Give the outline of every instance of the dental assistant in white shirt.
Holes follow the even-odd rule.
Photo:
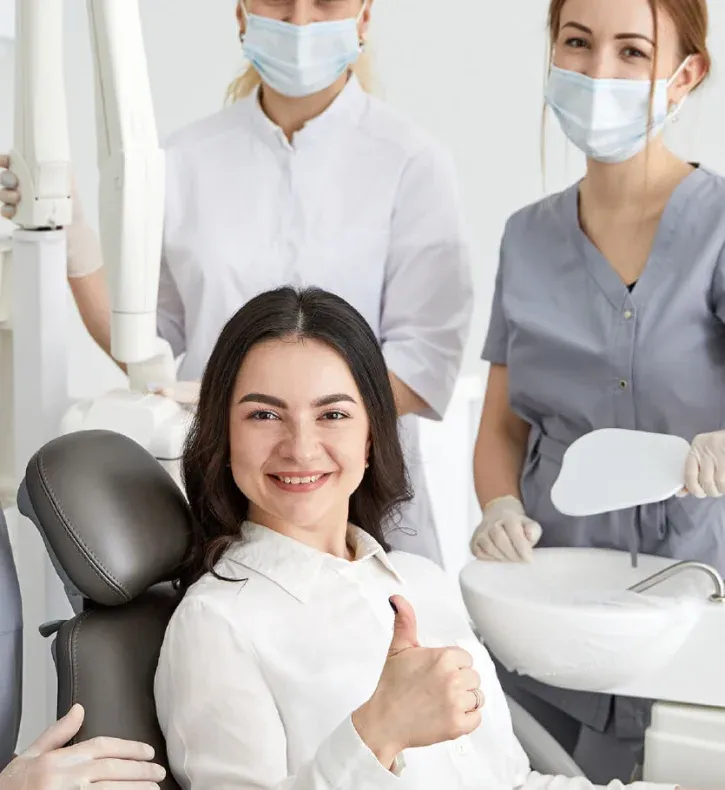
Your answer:
[[[395,545],[441,562],[440,547],[418,455],[418,418],[442,419],[460,370],[471,319],[473,297],[468,249],[461,222],[457,181],[450,155],[436,141],[369,93],[369,69],[364,48],[374,0],[246,0],[237,4],[237,22],[249,69],[230,87],[231,106],[172,135],[165,145],[167,177],[163,256],[158,306],[158,332],[182,359],[178,378],[192,384],[166,393],[180,399],[197,398],[199,379],[223,324],[239,307],[259,292],[284,284],[321,286],[347,299],[364,315],[381,341],[396,399],[415,495],[391,539]],[[78,206],[77,222],[68,229],[70,282],[85,325],[102,348],[110,350],[109,300],[98,243]],[[19,194],[12,189],[0,193],[9,217]]]
[[[330,293],[286,288],[262,294],[245,305],[224,328],[204,375],[192,436],[182,464],[195,526],[181,580],[187,592],[171,619],[161,651],[155,681],[156,706],[172,773],[185,790],[592,790],[586,779],[544,776],[531,771],[527,757],[513,733],[508,708],[489,655],[473,634],[456,582],[428,559],[398,551],[388,552],[380,525],[408,495],[403,457],[397,434],[394,397],[376,336],[355,308]],[[640,783],[636,787],[653,790],[654,784]]]

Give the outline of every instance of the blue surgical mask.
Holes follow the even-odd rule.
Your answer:
[[[649,140],[658,135],[680,110],[685,99],[671,111],[668,96],[668,89],[688,61],[688,56],[670,79],[662,79],[655,82],[650,125],[650,98],[652,87],[650,80],[611,79],[595,79],[580,73],[552,67],[547,88],[546,101],[557,117],[565,134],[588,158],[605,163],[620,163],[633,157],[645,148]]]
[[[245,56],[255,68],[264,82],[280,94],[290,97],[302,97],[311,95],[330,87],[357,59],[363,47],[358,34],[358,24],[367,4],[366,0],[357,18],[312,23],[303,26],[247,13],[243,3],[242,7],[246,20],[246,31],[240,38],[243,44]]]

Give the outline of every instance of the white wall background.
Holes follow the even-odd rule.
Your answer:
[[[459,0],[453,6],[440,0],[376,0],[373,42],[384,97],[450,145],[456,158],[473,247],[477,306],[464,373],[485,373],[477,359],[488,320],[500,235],[508,214],[543,195],[540,138],[546,51],[545,0],[511,0],[501,3]],[[221,107],[226,86],[242,64],[234,16],[235,0],[140,0],[150,73],[161,136]],[[72,152],[81,194],[89,215],[95,223],[97,179],[91,57],[84,0],[65,2],[66,66]],[[668,133],[674,148],[684,156],[725,173],[725,84],[718,55],[725,51],[725,1],[710,0],[712,27],[710,46],[715,59],[715,73],[710,85],[688,104],[680,120]],[[69,298],[72,344],[68,362],[71,396],[82,398],[125,384],[122,376],[89,339]],[[558,190],[582,174],[582,158],[566,146],[556,126],[548,128],[547,191]],[[12,142],[13,51],[0,44],[0,151],[8,151]],[[22,743],[38,731],[44,713],[36,705],[24,720]],[[0,0],[0,36],[12,28],[8,23],[14,0]],[[435,447],[441,436],[435,429],[429,433],[429,446]],[[47,644],[34,638],[35,650],[47,650]],[[0,219],[0,235],[13,227]],[[459,548],[449,548],[452,557],[460,557]],[[449,470],[469,468],[467,461]],[[26,677],[26,689],[37,679]]]

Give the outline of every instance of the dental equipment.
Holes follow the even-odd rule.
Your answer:
[[[56,434],[104,427],[128,435],[156,456],[178,480],[178,462],[190,414],[171,400],[149,393],[149,385],[172,384],[176,378],[174,358],[169,344],[156,335],[156,309],[162,244],[165,186],[164,155],[159,145],[147,68],[138,2],[127,0],[87,0],[94,69],[98,144],[100,240],[112,303],[111,328],[111,355],[126,367],[130,386],[69,406],[65,367],[66,259],[65,227],[71,222],[71,172],[63,72],[63,0],[16,0],[16,37],[17,45],[15,138],[9,165],[18,179],[22,198],[15,219],[20,229],[13,234],[14,303],[32,306],[26,316],[16,316],[13,323],[16,472],[19,476],[33,451]]]
[[[626,552],[589,548],[536,548],[532,564],[473,561],[463,569],[460,579],[465,604],[484,643],[508,670],[560,688],[655,701],[645,740],[643,780],[709,790],[721,789],[725,759],[725,676],[722,670],[722,650],[725,643],[725,585],[719,572],[703,563],[685,562],[641,554],[638,569],[631,566]]]
[[[591,432],[576,440],[564,453],[561,469],[551,491],[552,502],[559,512],[568,516],[583,517],[663,501],[675,495],[683,488],[685,463],[691,445],[681,437],[652,433],[619,429],[599,429]]]
[[[680,437],[653,433],[620,429],[599,429],[586,434],[577,440],[565,451],[560,471],[551,491],[552,504],[563,514],[578,517],[617,511],[666,500],[682,490],[684,483],[685,462],[690,449],[689,443]],[[639,547],[637,534],[633,532],[630,537],[630,555],[632,566],[637,568]]]
[[[147,384],[172,384],[176,377],[171,347],[157,336],[155,317],[159,276],[164,206],[164,158],[159,146],[146,64],[138,2],[131,0],[86,0],[93,55],[98,144],[100,237],[112,302],[111,349],[114,357],[128,368],[129,390],[117,390],[71,405],[68,389],[69,342],[66,228],[72,219],[70,154],[63,61],[64,0],[15,0],[15,105],[14,134],[9,166],[18,179],[21,194],[9,251],[0,244],[0,427],[11,427],[1,435],[0,482],[23,593],[26,624],[25,671],[34,683],[25,685],[22,733],[41,731],[56,716],[55,672],[35,628],[45,621],[67,617],[67,599],[42,545],[19,537],[23,524],[13,505],[17,487],[34,452],[62,432],[103,428],[126,434],[152,453],[177,481],[180,453],[190,414],[172,400],[147,393]]]
[[[725,604],[725,582],[720,574],[713,568],[703,563],[691,561],[682,561],[669,566],[647,578],[630,587],[628,591],[642,593],[647,591],[675,576],[688,570],[696,570],[700,571],[710,578],[714,586],[714,591],[710,597],[710,601]]]

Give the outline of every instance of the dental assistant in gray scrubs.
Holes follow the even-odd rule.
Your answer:
[[[530,560],[533,546],[603,547],[706,562],[725,572],[725,454],[725,180],[711,171],[680,160],[667,149],[659,134],[709,72],[706,0],[655,0],[656,20],[648,0],[551,0],[550,29],[553,60],[546,99],[569,139],[587,155],[587,175],[577,184],[516,213],[506,224],[488,334],[482,356],[491,366],[475,454],[475,483],[484,516],[471,541],[472,553],[484,560],[513,561]],[[556,511],[549,496],[566,448],[591,430],[609,427],[676,434],[692,442],[685,483],[690,495],[645,507],[585,518],[569,518]],[[527,708],[567,749],[594,783],[636,778],[652,704],[591,693],[563,691],[498,669],[505,691]]]

